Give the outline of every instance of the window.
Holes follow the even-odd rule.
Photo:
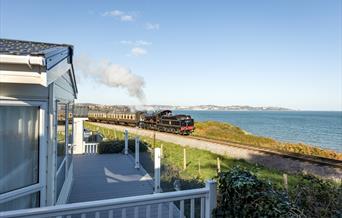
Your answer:
[[[57,200],[64,183],[65,179],[66,163],[66,157],[67,141],[66,143],[68,131],[67,119],[66,114],[68,114],[67,109],[67,104],[57,101],[57,129],[56,133],[57,141],[57,169],[56,178]]]
[[[57,173],[57,181],[56,185],[57,191],[57,200],[59,196],[65,181],[66,173],[65,163],[64,161],[62,167],[60,167]]]
[[[57,161],[56,184],[56,201],[59,197],[64,184],[68,176],[69,169],[70,165],[71,167],[73,150],[72,146],[73,140],[73,127],[74,107],[74,103],[72,102],[67,103],[61,102],[57,100],[57,123],[56,127],[57,147]]]
[[[73,127],[74,109],[74,105],[73,103],[69,103],[68,108],[68,115],[69,113],[68,120],[68,141],[67,158],[68,170],[70,166],[72,161],[73,149]]]
[[[45,198],[46,164],[44,164],[46,151],[46,130],[44,122],[46,106],[44,102],[20,101],[10,101],[2,100],[0,107],[0,211],[12,210],[44,206],[45,204]]]
[[[7,202],[0,204],[0,211],[5,211],[23,209],[37,207],[39,207],[40,203],[38,202],[40,202],[39,198],[40,198],[39,192],[35,192],[35,193],[23,196]]]
[[[6,106],[0,106],[0,194],[1,194],[31,185],[38,183],[39,165],[39,141],[38,137],[39,131],[39,107],[28,107]]]
[[[57,149],[57,169],[60,167],[65,157],[66,153],[66,125],[66,108],[67,110],[66,104],[58,103],[57,104]]]

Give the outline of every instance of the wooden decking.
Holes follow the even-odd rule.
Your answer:
[[[74,179],[72,189],[68,199],[68,203],[84,202],[133,196],[151,194],[153,193],[153,181],[143,168],[139,169],[134,169],[134,160],[131,155],[117,154],[104,154],[102,155],[74,155],[73,159],[74,169]],[[124,213],[121,209],[113,210],[113,217],[121,217],[125,212],[125,217],[134,217],[134,210],[137,210],[138,217],[147,217],[146,212],[146,206],[141,206],[137,208],[127,208]],[[160,204],[150,205],[149,213],[148,217],[156,217],[159,209],[163,217],[168,217],[169,213],[169,204]],[[172,206],[173,213],[173,217],[179,217],[179,211],[175,205]],[[94,217],[94,214],[88,214],[87,217]],[[105,214],[99,214],[104,217],[109,217]]]
[[[69,198],[68,203],[83,202],[88,201],[99,200],[132,196],[148,194],[153,194],[153,187],[152,178],[143,169],[139,170],[134,168],[134,161],[131,156],[120,154],[105,154],[101,155],[74,155],[74,179],[72,189]]]

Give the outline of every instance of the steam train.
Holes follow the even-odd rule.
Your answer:
[[[120,125],[133,126],[145,129],[154,130],[158,131],[178,134],[187,135],[191,134],[195,129],[194,125],[194,121],[190,115],[173,115],[171,110],[165,110],[158,112],[153,113],[141,112],[142,111],[134,112],[110,112],[88,111],[88,117],[89,121],[97,122],[101,122],[115,124]]]

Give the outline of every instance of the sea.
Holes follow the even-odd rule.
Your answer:
[[[236,125],[250,133],[260,136],[270,137],[284,142],[305,143],[325,149],[333,150],[338,152],[342,152],[342,111],[335,112],[315,111],[191,111],[177,110],[175,114],[189,114],[197,121],[207,121],[211,120],[215,121],[226,122]]]

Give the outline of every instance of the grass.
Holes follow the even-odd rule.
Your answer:
[[[155,143],[155,147],[161,147],[163,144],[162,175],[161,179],[162,183],[162,187],[164,191],[171,191],[175,179],[181,179],[182,189],[194,188],[203,186],[205,180],[213,178],[217,176],[217,159],[219,156],[221,163],[221,170],[224,171],[238,165],[252,172],[260,179],[270,182],[279,188],[283,188],[283,172],[258,165],[249,163],[243,160],[239,160],[224,156],[215,154],[208,151],[187,147],[185,147],[187,156],[187,166],[185,170],[183,170],[183,147],[177,144],[156,140]],[[124,137],[123,132],[98,126],[95,124],[86,123],[84,127],[101,132],[107,139],[122,140]],[[153,147],[153,138],[140,136],[140,139],[149,146],[150,150],[147,154],[147,160],[143,161],[141,157],[142,164],[149,174],[153,176],[153,167],[143,165],[149,165],[153,159],[153,155],[152,151]],[[289,189],[295,187],[301,179],[302,176],[298,174],[288,174],[288,183]],[[130,137],[134,137],[136,136],[130,133]]]
[[[305,144],[299,143],[287,143],[278,141],[271,138],[263,137],[250,134],[238,127],[231,124],[227,123],[212,121],[208,121],[204,122],[196,122],[195,125],[196,129],[193,134],[195,136],[204,138],[224,141],[229,142],[239,143],[247,145],[259,147],[272,149],[280,151],[292,152],[307,155],[323,157],[333,159],[342,160],[342,154],[337,152],[324,149],[322,149]]]
[[[215,154],[208,151],[187,147],[183,147],[179,145],[158,140],[154,140],[149,137],[139,136],[142,144],[146,145],[148,149],[144,152],[140,151],[140,163],[152,177],[154,176],[153,159],[153,147],[163,147],[163,156],[161,162],[161,185],[163,192],[174,191],[173,184],[175,180],[179,180],[181,185],[182,190],[204,187],[204,182],[208,179],[217,178],[217,156],[221,161],[221,171],[227,171],[236,166],[251,172],[259,179],[271,183],[274,189],[283,193],[285,190],[283,179],[284,172],[249,163],[243,160],[239,160],[228,157]],[[331,188],[327,188],[327,186],[321,186],[315,182],[310,185],[306,185],[306,176],[302,174],[288,174],[288,190],[289,198],[294,202],[298,202],[298,193],[301,196],[299,204],[300,208],[304,208],[306,213],[310,211],[318,217],[323,212],[327,211],[333,214],[337,212],[330,210],[340,203],[334,203],[331,207],[329,202],[335,202],[338,198],[340,191],[334,187],[339,188],[342,184],[325,180]],[[86,123],[85,127],[102,133],[107,139],[117,141],[115,142],[124,144],[124,132],[97,126],[96,124]],[[190,200],[185,200],[184,207],[186,216],[190,217]],[[187,167],[183,171],[183,149],[186,148],[187,160]],[[195,202],[195,213],[197,218],[200,211],[200,203],[198,199]],[[218,199],[222,199],[226,192],[218,190]],[[129,134],[130,139],[137,137],[133,134]],[[179,202],[175,202],[176,206],[179,207]],[[201,166],[199,172],[199,162]],[[318,205],[317,203],[323,201]]]

